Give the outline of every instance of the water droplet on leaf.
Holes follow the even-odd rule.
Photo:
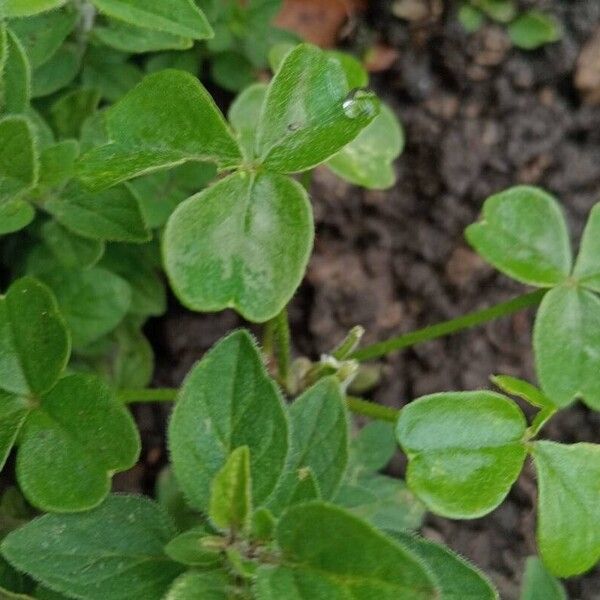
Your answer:
[[[351,119],[375,116],[377,112],[378,104],[376,95],[372,92],[361,89],[357,89],[351,91],[343,102],[342,107],[346,116]]]

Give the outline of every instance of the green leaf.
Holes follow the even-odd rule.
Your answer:
[[[4,468],[5,463],[29,412],[30,407],[25,398],[0,390],[0,470]]]
[[[422,525],[425,515],[425,507],[401,480],[373,473],[364,473],[344,483],[335,499],[335,504],[346,508],[358,517],[366,521],[381,530],[398,532],[417,529]]]
[[[369,76],[367,70],[359,60],[346,52],[332,50],[327,52],[328,55],[338,60],[342,67],[346,76],[347,84],[350,89],[364,88],[368,86],[369,82]]]
[[[165,286],[163,280],[154,263],[148,248],[144,246],[121,244],[109,245],[101,262],[101,266],[118,275],[128,282],[132,290],[130,312],[144,317],[161,315],[166,311],[167,303]]]
[[[544,45],[558,41],[561,37],[562,33],[559,23],[551,15],[535,10],[530,10],[520,15],[512,22],[508,26],[508,34],[513,44],[519,48],[526,50],[534,50]]]
[[[53,128],[59,138],[79,138],[82,126],[86,119],[92,115],[96,110],[100,101],[100,94],[97,90],[81,88],[70,91],[57,100],[52,106],[50,110],[50,114]]]
[[[464,0],[460,6],[458,13],[458,19],[465,30],[469,33],[473,33],[479,30],[485,21],[485,16],[481,11],[470,4],[468,0]]]
[[[241,162],[240,150],[229,128],[210,95],[195,77],[181,71],[166,70],[148,76],[106,113],[106,123],[111,143],[93,150],[84,156],[81,166],[81,176],[88,186],[99,188],[106,187],[133,177],[180,164],[187,161],[215,161],[221,168],[234,167]]]
[[[573,275],[580,285],[593,291],[600,292],[600,202],[591,209],[582,239],[579,252],[573,273]]]
[[[387,189],[395,183],[396,178],[393,162],[402,152],[404,145],[404,133],[393,111],[387,105],[382,105],[380,114],[350,143],[328,161],[327,165],[338,176],[354,184],[371,189]]]
[[[178,483],[169,466],[162,469],[157,479],[155,493],[158,502],[168,513],[175,522],[178,530],[183,531],[200,525],[204,526],[205,520],[203,516],[197,511],[188,505]]]
[[[441,393],[425,396],[411,403],[401,411],[397,427],[398,440],[409,459],[407,474],[408,485],[433,512],[451,518],[475,518],[487,514],[499,505],[520,473],[526,454],[523,439],[526,427],[524,415],[514,402],[501,395],[486,391]]]
[[[335,496],[345,472],[348,460],[348,424],[344,398],[337,377],[329,377],[322,379],[299,396],[290,407],[289,412],[291,427],[291,447],[289,461],[286,468],[296,473],[309,467],[317,483],[319,491],[324,499],[330,499]]]
[[[169,426],[169,444],[174,472],[191,505],[204,511],[209,507],[211,481],[226,462],[231,451],[241,446],[249,446],[254,503],[259,507],[272,492],[284,466],[288,445],[288,426],[282,398],[275,384],[268,376],[259,353],[250,335],[242,330],[233,333],[215,345],[190,372],[180,392]]]
[[[33,600],[34,596],[35,582],[28,576],[17,571],[6,561],[0,557],[0,597],[3,600]]]
[[[149,234],[146,228],[138,201],[127,187],[121,186],[95,193],[89,192],[79,184],[72,183],[56,197],[50,199],[44,203],[44,208],[59,222],[68,229],[84,237],[108,241],[131,242],[144,242],[149,240]]]
[[[32,98],[36,98],[50,95],[68,86],[77,77],[81,64],[81,51],[73,44],[65,44],[53,55],[51,59],[36,69],[33,73]]]
[[[39,186],[49,188],[65,184],[72,176],[74,172],[74,165],[79,153],[79,145],[76,140],[66,140],[50,145],[44,148],[40,155],[40,165]]]
[[[201,568],[207,568],[216,567],[222,560],[218,549],[208,547],[203,542],[203,538],[206,538],[209,534],[205,528],[197,527],[181,534],[171,540],[165,547],[165,553],[172,559],[186,565]]]
[[[0,108],[9,113],[25,113],[29,105],[31,90],[31,68],[26,54],[22,44],[15,34],[8,28],[7,43],[7,55],[2,74],[4,78],[0,82]]]
[[[551,287],[564,281],[570,274],[572,260],[568,230],[561,210],[556,200],[541,189],[528,186],[517,186],[491,196],[485,201],[482,221],[469,226],[466,231],[467,240],[485,259],[505,274],[522,282],[543,287]]]
[[[75,27],[78,17],[77,10],[52,11],[24,19],[17,19],[10,22],[10,27],[22,43],[32,68],[37,68],[52,58],[55,53]]]
[[[150,228],[162,227],[175,209],[181,202],[204,188],[216,178],[217,173],[216,166],[212,163],[205,163],[193,162],[180,165],[168,171],[157,172],[139,178],[126,184],[138,200],[146,225]]]
[[[371,93],[359,90],[349,94],[345,73],[339,62],[314,46],[301,44],[289,53],[269,86],[262,110],[257,133],[257,152],[262,163],[270,170],[289,173],[307,170],[325,161],[354,139],[378,114],[379,106],[377,98]]]
[[[159,3],[149,3],[144,0],[92,0],[93,4],[102,12],[114,18],[136,26],[200,40],[213,37],[213,32],[204,14],[192,0],[164,0]]]
[[[490,18],[495,21],[503,23],[507,23],[515,18],[517,9],[517,3],[513,0],[471,0],[472,3]]]
[[[41,397],[40,406],[29,414],[22,431],[17,460],[17,476],[20,486],[28,500],[37,507],[46,511],[67,512],[89,509],[99,504],[109,492],[112,473],[129,469],[136,463],[140,449],[139,435],[132,417],[116,399],[113,393],[99,378],[89,375],[73,375],[61,379],[53,389]]]
[[[68,326],[75,347],[82,347],[96,340],[113,330],[123,319],[127,313],[131,304],[131,288],[122,278],[105,269],[95,267],[84,270],[63,269],[57,268],[35,274],[51,288],[57,298],[58,304]]]
[[[252,64],[248,61],[244,55],[234,51],[227,51],[218,54],[214,57],[211,63],[211,75],[213,80],[221,87],[229,91],[238,92],[254,82],[257,78],[257,75]]]
[[[600,486],[600,446],[586,443],[580,443],[568,446],[548,441],[534,442],[532,453],[537,473],[539,493],[537,538],[541,556],[546,566],[555,576],[568,577],[580,574],[592,568],[600,559],[600,531],[597,526],[600,521],[600,504],[597,499]]]
[[[367,471],[378,471],[386,467],[394,455],[396,450],[396,445],[393,424],[381,421],[372,421],[361,428],[357,435],[352,439],[350,446],[350,471],[353,473]]]
[[[112,335],[116,343],[116,348],[112,356],[111,374],[114,385],[119,388],[145,388],[151,381],[154,369],[154,353],[150,343],[141,331],[130,323],[125,322],[114,331]]]
[[[369,600],[374,597],[380,600],[416,600],[433,599],[438,597],[432,578],[414,554],[345,511],[326,504],[315,502],[293,507],[286,512],[278,523],[276,536],[277,542],[283,554],[283,566],[264,566],[259,569],[256,590],[259,600],[312,600],[325,597],[329,600],[343,600],[350,597],[357,600]]]
[[[43,240],[46,246],[61,266],[67,269],[87,268],[92,266],[98,262],[104,252],[104,245],[102,241],[86,239],[71,232],[55,221],[48,221],[42,225],[40,232]]]
[[[555,408],[551,400],[536,387],[527,381],[515,377],[504,375],[498,375],[491,378],[492,382],[507,394],[521,398],[533,406],[540,408]]]
[[[11,233],[21,230],[32,222],[35,216],[35,211],[31,205],[19,199],[11,199],[3,201],[0,198],[0,235]]]
[[[231,530],[235,532],[247,531],[252,511],[252,485],[250,473],[250,454],[248,446],[242,446],[237,448],[230,453],[224,466],[217,472],[211,484],[211,494],[208,514],[211,521],[215,527],[225,530]]]
[[[4,16],[9,18],[20,17],[25,17],[33,15],[57,8],[65,4],[67,0],[4,0],[4,8],[3,6]]]
[[[161,600],[171,583],[183,569],[164,555],[163,547],[175,534],[172,524],[157,504],[142,496],[111,496],[99,507],[91,511],[72,515],[43,515],[8,536],[2,543],[2,554],[17,568],[28,573],[54,590],[71,596],[93,600],[121,599],[136,600]]]
[[[154,73],[166,69],[176,69],[185,71],[195,76],[200,72],[201,64],[200,55],[195,47],[188,51],[169,51],[152,54],[146,62],[145,66],[148,73]]]
[[[164,600],[230,600],[232,597],[229,591],[232,586],[230,579],[223,571],[211,571],[207,572],[195,571],[188,571],[179,577],[175,582],[164,598]]]
[[[549,291],[544,297],[538,311],[534,328],[534,346],[537,374],[543,391],[557,407],[566,407],[576,398],[582,398],[591,408],[600,409],[600,380],[597,373],[600,368],[600,300],[597,295],[584,289],[568,285],[564,285]]]
[[[480,600],[500,600],[500,597],[487,577],[478,569],[463,558],[446,547],[428,540],[407,534],[396,534],[392,536],[417,555],[424,563],[433,577],[439,589],[439,600],[463,600],[469,598]]]
[[[7,391],[25,395],[45,393],[52,388],[66,367],[70,353],[70,343],[65,323],[58,309],[56,300],[48,288],[38,281],[30,277],[24,277],[14,282],[4,297],[0,297],[0,386]]]
[[[235,129],[239,143],[244,152],[244,155],[247,160],[252,160],[255,155],[255,136],[261,109],[263,104],[268,86],[263,83],[256,83],[249,86],[240,93],[235,99],[231,105],[228,114],[228,118],[233,128]]]
[[[254,322],[264,322],[278,314],[291,298],[300,283],[305,271],[313,241],[313,225],[311,208],[304,188],[290,178],[271,173],[250,174],[238,171],[180,205],[172,215],[166,227],[164,239],[164,262],[173,290],[184,305],[198,311],[217,311],[229,307],[234,308],[247,319]]]
[[[102,47],[102,52],[87,52],[86,61],[82,73],[82,84],[86,87],[94,88],[100,92],[102,97],[111,102],[116,102],[124,96],[127,92],[141,81],[143,77],[143,73],[139,67],[129,62],[123,61],[107,62],[106,57],[106,48]]]
[[[531,556],[526,559],[526,565],[520,600],[567,600],[567,596],[561,583],[548,572],[541,561],[537,557]]]
[[[103,44],[123,52],[136,53],[143,53],[171,49],[183,50],[192,47],[194,41],[189,37],[184,37],[170,33],[139,27],[135,25],[111,20],[106,27],[95,27],[92,34]]]
[[[37,182],[39,174],[39,155],[32,123],[25,116],[8,116],[0,120],[0,138],[3,142],[0,146],[0,205],[2,201],[2,192],[16,191],[34,186]]]

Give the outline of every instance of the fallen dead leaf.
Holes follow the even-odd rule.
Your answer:
[[[365,7],[365,0],[285,0],[282,8],[275,21],[276,25],[284,29],[290,30],[298,35],[304,40],[325,48],[330,48],[335,46],[342,30],[350,18]]]
[[[600,104],[600,29],[597,29],[595,33],[587,42],[584,46],[578,58],[575,73],[575,86],[580,92],[584,100],[588,104]]]
[[[390,46],[379,43],[370,48],[365,58],[365,66],[369,72],[382,72],[388,70],[398,59],[400,55],[396,49]]]

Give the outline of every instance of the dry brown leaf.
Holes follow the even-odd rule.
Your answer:
[[[286,0],[275,22],[277,26],[294,32],[304,40],[326,48],[334,47],[339,39],[340,32],[351,17],[363,8],[365,4],[364,0]]]

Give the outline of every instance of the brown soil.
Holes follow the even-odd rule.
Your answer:
[[[584,104],[574,83],[577,58],[600,24],[600,3],[595,0],[528,2],[552,10],[564,26],[563,41],[531,53],[511,49],[503,29],[489,25],[473,35],[466,34],[447,7],[442,16],[411,23],[392,17],[391,2],[374,1],[350,41],[358,45],[374,39],[394,49],[400,56],[391,69],[373,78],[376,89],[396,109],[407,131],[407,148],[398,163],[398,183],[392,191],[372,192],[352,188],[322,169],[315,173],[312,195],[317,225],[316,245],[307,277],[290,308],[296,352],[315,358],[342,338],[351,325],[362,324],[367,330],[366,341],[371,342],[496,303],[522,292],[523,287],[494,272],[467,247],[462,230],[476,219],[484,199],[492,193],[520,182],[543,186],[562,200],[576,239],[590,209],[600,196],[600,108]],[[530,346],[532,312],[500,320],[483,327],[399,353],[383,361],[383,381],[372,394],[373,400],[397,407],[427,392],[489,388],[489,374],[506,373],[535,380]],[[424,534],[443,541],[476,563],[494,579],[504,600],[516,600],[525,557],[535,552],[535,486],[533,470],[528,466],[502,507],[485,518],[460,523],[430,516]],[[167,316],[149,327],[158,357],[155,385],[177,385],[204,351],[224,333],[242,322],[231,312],[208,316],[188,313],[174,303]],[[147,406],[137,408],[146,448],[146,465],[135,478],[148,491],[159,465],[164,464],[164,427],[167,407]],[[565,442],[600,441],[600,415],[576,405],[557,417],[544,432],[547,438]],[[568,583],[571,599],[587,600],[600,599],[600,574],[598,570]],[[390,470],[401,475],[404,466],[400,457]]]

